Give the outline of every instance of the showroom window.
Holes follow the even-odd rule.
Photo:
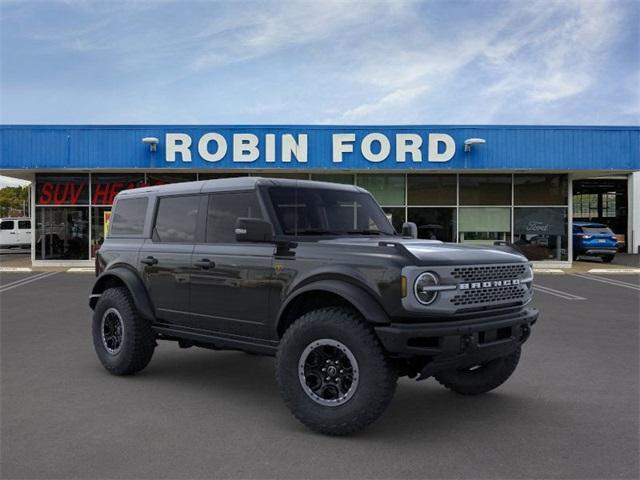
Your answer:
[[[492,244],[496,241],[511,241],[511,208],[493,207],[476,208],[470,207],[461,207],[459,210],[459,241],[462,242],[484,244]]]
[[[404,207],[405,203],[405,175],[389,174],[390,175],[372,174],[357,174],[357,184],[370,192],[381,206],[400,206]]]
[[[516,207],[514,211],[514,243],[525,255],[530,260],[536,261],[549,260],[567,260],[568,256],[567,243],[567,208],[548,208]]]
[[[407,202],[409,206],[415,205],[420,206],[431,206],[446,205],[455,206],[457,203],[457,175],[437,175],[411,174],[407,176]]]
[[[37,209],[36,216],[37,226],[36,230],[35,259],[40,260],[84,260],[89,258],[89,207],[42,207]]]
[[[440,240],[446,242],[455,242],[456,234],[456,208],[440,208],[410,207],[408,210],[408,221],[416,223],[418,230],[418,238],[434,240]]]
[[[35,193],[36,208],[35,213],[35,260],[88,260],[90,255],[89,244],[90,240],[89,229],[90,178],[89,174],[37,174],[36,178]]]
[[[145,178],[144,174],[134,174],[126,173],[122,174],[91,174],[91,205],[112,205],[115,197],[120,191],[128,189],[143,187],[145,184]]]
[[[463,174],[459,176],[460,187],[460,205],[466,205],[507,206],[512,204],[512,194],[511,175],[488,174],[474,175]]]
[[[311,174],[311,180],[317,181],[321,181],[335,183],[345,184],[349,184],[353,185],[355,182],[355,178],[353,174]]]
[[[555,174],[519,174],[514,176],[514,201],[515,205],[532,205],[536,206],[553,205],[567,205],[568,197],[568,179],[567,175]]]
[[[146,183],[151,186],[193,181],[197,180],[197,174],[175,173],[163,173],[148,173],[146,176]]]
[[[457,207],[457,175],[447,174],[408,174],[407,179],[407,221],[416,223],[418,230],[418,237],[422,239],[440,240],[447,242],[456,242]]]

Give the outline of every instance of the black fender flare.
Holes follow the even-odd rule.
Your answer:
[[[350,303],[360,312],[367,322],[378,324],[390,324],[390,318],[378,301],[369,293],[363,288],[343,280],[333,279],[325,279],[308,283],[292,292],[280,309],[278,313],[276,329],[279,330],[281,324],[285,318],[285,314],[294,301],[304,294],[313,291],[322,291],[331,293],[340,296]]]
[[[122,266],[115,266],[103,272],[97,279],[92,289],[89,304],[93,310],[99,298],[111,280],[116,279],[127,287],[134,301],[136,308],[142,317],[151,321],[155,320],[154,311],[143,281],[138,274],[128,267]]]

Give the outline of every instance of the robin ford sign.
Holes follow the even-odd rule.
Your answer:
[[[428,133],[424,135],[416,133],[397,133],[391,137],[379,132],[372,132],[359,136],[355,133],[333,133],[329,135],[316,136],[305,133],[266,133],[259,135],[252,133],[234,133],[228,136],[217,132],[207,132],[195,139],[188,133],[165,133],[165,160],[170,163],[191,163],[195,151],[201,159],[208,163],[216,163],[224,160],[237,164],[253,163],[261,159],[266,164],[306,164],[309,160],[309,151],[326,153],[332,164],[343,164],[353,154],[372,164],[378,164],[387,161],[402,164],[428,162],[438,163],[450,161],[456,152],[455,140],[449,135],[441,133]],[[328,144],[310,146],[310,142],[328,142]]]

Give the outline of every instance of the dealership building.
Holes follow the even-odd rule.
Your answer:
[[[404,221],[416,222],[420,238],[476,244],[492,244],[497,241],[514,242],[532,261],[551,266],[569,266],[574,255],[571,238],[573,221],[591,221],[608,224],[617,236],[623,251],[640,252],[640,127],[542,126],[308,126],[293,125],[239,126],[200,125],[46,126],[0,125],[0,174],[31,181],[32,261],[33,265],[89,265],[105,235],[113,197],[123,189],[159,184],[247,175],[318,180],[359,185],[372,192],[398,231]]]

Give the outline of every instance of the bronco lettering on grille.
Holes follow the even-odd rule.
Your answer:
[[[486,288],[490,288],[507,286],[520,285],[520,279],[509,279],[507,280],[501,280],[478,282],[466,283],[462,283],[458,284],[459,290],[470,290]]]

